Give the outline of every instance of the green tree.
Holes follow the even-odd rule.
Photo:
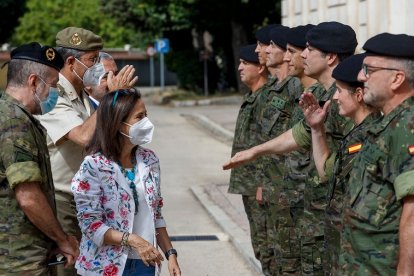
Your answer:
[[[106,47],[123,47],[126,43],[134,45],[136,47],[143,46],[141,33],[118,24],[116,20],[103,10],[101,6],[100,0],[74,0],[70,1],[62,0],[27,0],[26,7],[27,12],[19,19],[19,24],[16,28],[12,40],[14,44],[20,44],[32,41],[37,41],[45,44],[54,45],[56,33],[65,27],[74,26],[85,28],[90,30],[102,36]]]
[[[189,50],[198,51],[204,50],[202,39],[198,38],[200,49],[194,49],[191,39],[191,31],[196,29],[200,35],[207,30],[213,35],[214,39],[212,44],[215,54],[220,54],[219,59],[224,61],[219,75],[214,69],[208,72],[216,76],[217,83],[221,79],[225,79],[233,86],[237,86],[237,80],[238,50],[240,46],[249,42],[254,43],[254,34],[256,29],[264,24],[280,22],[280,0],[187,0],[101,0],[105,11],[110,13],[123,25],[128,25],[134,28],[148,32],[155,37],[166,37],[170,39],[172,50],[171,57],[166,60],[175,68],[183,66],[191,67],[193,74],[201,70],[194,71],[194,59],[201,68],[202,63],[198,61],[200,54],[189,54]],[[183,55],[192,60],[192,66],[188,66],[189,61],[183,58]],[[182,33],[185,32],[189,39],[183,39]],[[181,83],[185,86],[192,86],[193,84],[186,85],[181,78]],[[186,72],[186,68],[182,68],[179,72]],[[174,62],[173,54],[178,58]],[[195,77],[191,80],[199,80]]]

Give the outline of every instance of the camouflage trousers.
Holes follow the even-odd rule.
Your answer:
[[[340,242],[340,232],[335,227],[327,225],[325,228],[325,260],[326,258],[325,267],[325,275],[339,275],[339,264]]]
[[[243,194],[242,198],[246,214],[249,222],[252,246],[255,256],[260,262],[262,267],[262,271],[264,275],[279,275],[275,255],[275,242],[274,240],[276,227],[273,218],[271,210],[275,208],[274,204],[265,203],[261,205],[256,200],[255,196],[244,196]]]
[[[302,274],[305,275],[324,275],[324,267],[326,267],[325,249],[324,244],[324,219],[318,220],[319,214],[316,215],[312,213],[308,216],[305,214],[301,222],[301,252]]]
[[[301,230],[297,220],[304,208],[285,208],[281,209],[278,205],[278,209],[274,211],[277,228],[275,239],[275,245],[276,253],[275,251],[276,258],[279,268],[279,275],[301,275]]]

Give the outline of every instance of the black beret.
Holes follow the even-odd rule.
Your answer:
[[[74,49],[82,51],[90,51],[101,50],[103,47],[103,42],[102,38],[91,31],[82,28],[74,27],[67,27],[57,33],[56,38],[56,46]]]
[[[374,55],[396,57],[414,59],[414,36],[410,36],[405,34],[399,34],[381,33],[367,40],[363,47],[366,51],[368,55]]]
[[[280,25],[280,26],[273,27],[270,31],[269,36],[270,34],[270,40],[278,46],[283,49],[286,50],[286,45],[287,43],[286,36],[290,28],[285,26]]]
[[[287,43],[288,43],[296,47],[302,48],[302,49],[306,48],[306,35],[310,29],[311,29],[316,26],[312,24],[308,24],[306,25],[302,25],[295,27],[292,28],[288,31],[286,39],[287,39]]]
[[[270,43],[270,30],[274,27],[279,26],[279,24],[271,24],[263,27],[262,27],[256,31],[255,36],[258,42],[269,45]]]
[[[12,60],[17,59],[29,60],[35,62],[41,63],[54,68],[60,71],[64,64],[64,61],[62,57],[53,47],[47,46],[42,46],[36,42],[30,42],[32,43],[22,45],[13,49],[10,55]]]
[[[335,53],[354,53],[355,49],[357,45],[356,33],[350,26],[337,22],[324,22],[319,24],[307,32],[306,38],[307,42],[312,46],[324,52]]]
[[[242,46],[240,49],[239,55],[240,59],[242,59],[248,62],[255,63],[259,64],[258,54],[255,52],[256,44],[249,44],[251,45]]]
[[[363,83],[358,81],[357,77],[362,67],[363,61],[366,56],[366,53],[361,54],[353,55],[345,59],[336,66],[332,73],[332,77],[338,80],[346,83],[351,86],[356,87],[364,87]]]

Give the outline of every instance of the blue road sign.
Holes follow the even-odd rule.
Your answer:
[[[156,51],[160,53],[168,53],[170,49],[169,44],[169,40],[165,38],[159,40],[157,40],[155,44]]]

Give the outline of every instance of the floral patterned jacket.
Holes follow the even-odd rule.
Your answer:
[[[80,245],[80,253],[75,266],[79,275],[122,275],[129,250],[120,246],[108,245],[103,244],[105,232],[110,228],[124,232],[132,232],[135,206],[131,189],[118,164],[99,153],[86,156],[79,170],[73,179],[71,188],[76,202],[77,216],[82,233],[82,237]],[[165,227],[165,223],[161,213],[161,208],[163,204],[160,189],[160,175],[159,160],[151,150],[138,147],[136,154],[136,174],[145,185],[146,201],[154,221],[153,228]],[[155,232],[154,230],[154,241],[156,244]]]

